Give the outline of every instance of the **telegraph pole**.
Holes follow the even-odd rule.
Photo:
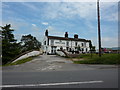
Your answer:
[[[99,57],[101,57],[101,39],[100,26],[100,15],[99,4],[99,0],[97,0],[97,7],[98,19],[98,38],[99,50]]]

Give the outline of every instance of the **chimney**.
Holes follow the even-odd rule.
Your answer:
[[[74,38],[77,39],[78,39],[78,35],[76,34],[74,34]]]
[[[65,38],[68,38],[68,32],[65,32]]]
[[[45,35],[46,36],[48,36],[48,30],[46,30]]]

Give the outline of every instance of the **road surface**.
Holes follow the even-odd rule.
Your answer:
[[[93,65],[77,64],[73,64],[72,61],[66,58],[61,57],[53,55],[42,55],[33,59],[32,61],[19,65],[4,67],[3,68],[3,82],[2,80],[3,85],[1,86],[0,87],[9,88],[9,87],[16,88],[56,88],[118,88],[118,69],[116,65]]]

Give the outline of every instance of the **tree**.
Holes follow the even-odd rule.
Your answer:
[[[90,50],[91,52],[92,47],[92,43],[90,39],[89,44]]]
[[[90,39],[89,44],[91,56],[92,59],[92,53],[96,51],[95,48],[95,46],[93,46],[91,41]]]
[[[2,31],[2,64],[5,64],[12,61],[20,52],[20,44],[15,42],[18,40],[14,39],[14,35],[11,33],[15,30],[11,29],[10,30],[11,26],[10,24],[7,25],[6,23],[6,26],[1,27]]]
[[[92,52],[95,52],[96,51],[95,46],[92,46],[92,50],[91,48]]]
[[[37,37],[33,37],[30,33],[29,35],[22,36],[21,41],[23,43],[22,48],[23,46],[23,52],[26,51],[34,49],[39,49],[41,47],[41,43],[35,38]]]

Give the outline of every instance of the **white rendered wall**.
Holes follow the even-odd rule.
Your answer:
[[[78,41],[74,41],[68,40],[70,41],[66,40],[59,40],[53,39],[49,39],[49,46],[48,43],[48,38],[46,37],[44,37],[43,43],[44,51],[49,52],[47,53],[51,53],[51,46],[56,46],[56,50],[60,49],[61,46],[63,49],[66,49],[67,45],[66,47],[68,41],[69,43],[68,47],[74,50],[75,50],[75,46],[76,48],[75,43],[76,42],[77,42],[77,46],[81,46],[79,47],[83,48],[84,51],[82,52],[86,52],[86,47],[87,49],[87,53],[90,49],[89,46],[89,42]],[[55,41],[54,42],[52,45],[51,40]],[[46,41],[46,45],[44,45],[44,41]],[[83,42],[83,47],[82,45]]]

